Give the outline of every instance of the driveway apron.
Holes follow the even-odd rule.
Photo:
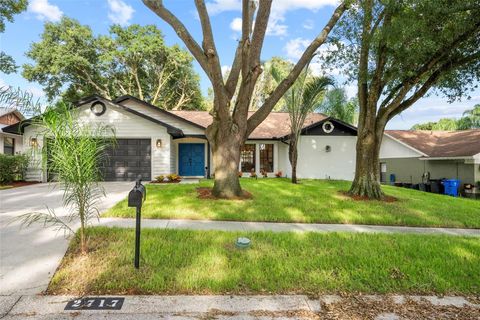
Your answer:
[[[4,190],[0,190],[0,295],[21,295],[36,294],[44,291],[66,251],[68,243],[62,231],[58,232],[37,223],[27,228],[21,228],[20,222],[15,220],[19,215],[32,212],[47,212],[47,207],[52,210],[59,216],[65,216],[69,213],[62,205],[63,191],[59,189],[57,184],[42,184]],[[125,197],[134,184],[131,182],[103,182],[106,194],[98,206],[101,212],[106,210]]]

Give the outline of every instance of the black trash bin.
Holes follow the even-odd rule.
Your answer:
[[[431,187],[431,191],[432,193],[436,193],[443,194],[444,192],[444,187],[442,183],[442,180],[444,179],[431,179],[430,182]]]

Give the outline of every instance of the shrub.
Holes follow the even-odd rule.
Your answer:
[[[14,181],[23,180],[28,166],[29,161],[29,157],[25,154],[12,155],[8,155],[0,154],[0,183],[5,184],[10,183]]]
[[[156,176],[155,179],[156,182],[164,182],[165,178],[165,176],[163,175],[158,175],[160,176]]]
[[[238,172],[238,176],[240,179],[243,175],[243,172],[241,171]]]
[[[282,171],[279,171],[275,173],[275,176],[278,178],[282,177],[283,174]]]
[[[265,178],[269,177],[268,176],[268,174],[266,170],[262,169],[261,171],[261,175]]]
[[[257,178],[257,176],[256,172],[252,169],[252,171],[250,173],[250,177],[253,178]]]
[[[177,182],[181,181],[181,177],[178,175],[174,173],[167,175],[167,179],[171,182]]]

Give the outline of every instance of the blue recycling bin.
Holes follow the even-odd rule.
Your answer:
[[[457,197],[459,193],[460,180],[450,179],[445,179],[447,180],[443,180],[442,183],[444,186],[444,194],[452,196]]]

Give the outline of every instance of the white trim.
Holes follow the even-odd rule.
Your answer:
[[[459,156],[455,157],[420,157],[419,160],[473,160],[474,158],[470,156]]]
[[[399,143],[404,146],[418,153],[423,156],[428,157],[428,155],[415,148],[404,142],[392,136],[385,132],[384,131],[384,135]]]

